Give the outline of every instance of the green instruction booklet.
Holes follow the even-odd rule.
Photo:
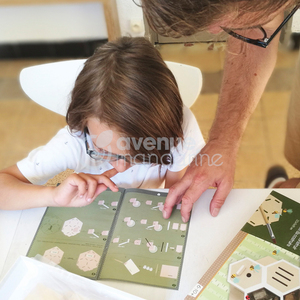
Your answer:
[[[136,189],[121,189],[117,192],[107,191],[100,194],[91,205],[79,208],[47,208],[34,239],[27,254],[30,258],[39,254],[49,259],[70,272],[92,279],[114,279],[174,289],[178,289],[189,224],[181,222],[180,205],[175,206],[171,217],[165,221],[162,216],[163,206],[167,193]]]

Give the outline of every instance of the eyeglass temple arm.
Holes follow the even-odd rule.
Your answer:
[[[277,34],[290,19],[294,14],[300,7],[300,5],[297,5],[290,13],[281,24],[275,31],[267,41],[267,43],[270,43]]]

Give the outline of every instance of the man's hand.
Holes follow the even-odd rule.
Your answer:
[[[85,206],[89,204],[94,201],[97,196],[108,188],[109,188],[113,191],[118,191],[118,188],[110,178],[117,174],[116,169],[112,169],[107,171],[100,175],[94,175],[82,173],[74,173],[67,178],[63,183],[54,189],[53,201],[55,206],[70,207],[78,207]]]
[[[216,141],[210,141],[201,151],[191,164],[182,179],[170,188],[169,193],[164,204],[163,217],[165,218],[169,218],[172,212],[173,206],[182,202],[181,213],[183,222],[188,222],[193,205],[203,193],[206,190],[210,187],[215,187],[217,188],[210,205],[210,212],[212,216],[217,216],[229,193],[233,185],[236,160],[236,151],[231,148],[225,146]]]

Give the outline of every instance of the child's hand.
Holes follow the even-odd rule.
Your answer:
[[[118,173],[115,169],[112,169],[107,171],[100,175],[96,175],[81,173],[74,173],[67,178],[64,182],[54,189],[53,202],[54,200],[54,206],[69,207],[78,207],[85,206],[89,204],[101,193],[107,189],[107,187],[114,191],[118,191],[118,187],[109,179]]]

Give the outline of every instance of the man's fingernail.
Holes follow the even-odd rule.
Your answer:
[[[93,199],[89,198],[88,197],[87,202],[91,202],[92,200]]]
[[[214,208],[212,212],[212,216],[215,217],[219,214],[220,209],[218,208]]]
[[[162,213],[163,213],[163,218],[167,218],[167,213],[164,209]]]
[[[183,217],[182,216],[182,221],[185,223],[188,221]]]

